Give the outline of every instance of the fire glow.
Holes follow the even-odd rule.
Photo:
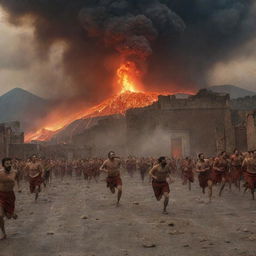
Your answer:
[[[79,111],[67,117],[59,117],[59,115],[51,115],[55,117],[50,119],[56,121],[46,121],[46,125],[42,128],[35,132],[29,133],[26,135],[25,140],[26,142],[37,141],[48,141],[56,134],[64,128],[69,124],[78,119],[86,119],[95,117],[100,116],[108,116],[118,114],[124,114],[129,109],[138,108],[142,108],[150,105],[157,101],[159,95],[170,95],[180,93],[194,94],[191,92],[186,92],[176,91],[171,93],[149,92],[142,91],[139,82],[140,72],[136,69],[136,65],[131,62],[126,62],[120,66],[117,70],[116,75],[116,85],[118,89],[118,93],[99,104],[85,110]]]
[[[121,65],[118,69],[117,71],[118,83],[119,88],[121,88],[121,95],[122,93],[131,92],[138,92],[137,85],[136,87],[136,83],[134,80],[133,75],[136,74],[136,70],[135,66],[136,65],[131,62],[126,62],[126,63]]]

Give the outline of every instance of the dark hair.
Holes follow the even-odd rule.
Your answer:
[[[199,153],[198,156],[199,159],[203,154],[204,153]]]
[[[4,167],[5,162],[10,161],[12,161],[12,159],[7,157],[5,158],[3,158],[2,161],[2,166]]]
[[[223,151],[219,154],[222,155],[227,152],[225,151]]]
[[[158,158],[158,162],[160,163],[164,160],[166,160],[166,157],[162,156]]]
[[[233,151],[234,154],[236,151],[239,151],[236,147]]]
[[[114,151],[110,151],[108,154],[108,156],[109,158],[111,153],[116,153]]]

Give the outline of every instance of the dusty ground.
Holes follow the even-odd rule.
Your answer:
[[[38,202],[34,202],[32,197],[28,192],[28,184],[23,184],[24,188],[22,194],[17,194],[17,212],[20,218],[15,221],[7,221],[8,240],[0,242],[0,256],[80,256],[166,256],[172,255],[221,256],[229,255],[256,256],[256,203],[251,200],[249,192],[244,196],[234,188],[231,192],[226,188],[222,199],[215,196],[211,204],[207,204],[207,197],[202,195],[196,183],[192,188],[192,193],[186,189],[178,178],[171,186],[171,200],[169,208],[169,215],[165,216],[161,214],[162,203],[157,202],[153,196],[152,189],[148,183],[142,184],[137,178],[123,177],[124,185],[124,192],[120,209],[115,207],[115,195],[110,194],[102,178],[98,184],[92,182],[89,186],[82,180],[55,180],[51,186],[44,190]],[[145,248],[144,246],[156,246],[151,248]]]

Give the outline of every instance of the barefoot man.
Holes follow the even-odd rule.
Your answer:
[[[213,166],[213,183],[216,184],[221,183],[221,187],[219,192],[219,196],[221,196],[222,193],[228,180],[229,170],[229,166],[228,157],[226,151],[224,151],[218,156],[220,157],[215,158],[215,160]]]
[[[255,199],[254,194],[256,187],[256,149],[254,152],[253,150],[253,154],[252,158],[250,158],[244,161],[243,166],[244,166],[246,170],[244,173],[244,179],[246,183],[246,188],[249,188],[251,191],[253,201]]]
[[[237,149],[236,150],[235,148],[234,153],[230,158],[231,161],[230,162],[231,165],[230,170],[230,180],[229,178],[230,187],[231,189],[231,184],[234,183],[238,188],[240,192],[240,182],[243,174],[242,169],[243,157]]]
[[[38,198],[38,196],[41,190],[41,184],[43,183],[44,179],[43,180],[44,175],[42,166],[40,161],[38,161],[36,156],[34,154],[31,159],[31,162],[27,164],[27,167],[26,167],[29,180],[30,190],[31,193],[35,193],[35,200],[39,199]]]
[[[194,181],[194,174],[193,172],[194,168],[194,164],[191,158],[187,157],[182,161],[181,165],[181,169],[182,173],[183,183],[181,184],[186,185],[188,182],[188,187],[190,191],[191,189],[191,183],[195,182]]]
[[[100,168],[100,171],[107,173],[107,187],[109,187],[111,192],[114,194],[115,193],[115,189],[117,189],[118,192],[117,197],[117,201],[116,206],[119,206],[119,204],[122,194],[122,181],[120,176],[120,172],[121,160],[118,156],[117,158],[114,151],[110,151],[108,154],[108,159],[104,161],[104,162]]]
[[[149,172],[149,174],[152,179],[152,185],[156,199],[159,201],[161,200],[162,196],[164,196],[164,205],[163,214],[168,214],[167,209],[166,211],[169,201],[169,195],[170,191],[169,186],[170,176],[169,167],[167,166],[167,162],[165,157],[160,157],[158,160],[158,164],[155,165]]]
[[[203,153],[200,153],[198,156],[198,160],[196,166],[196,171],[198,174],[198,176],[199,184],[202,189],[203,195],[205,192],[205,188],[208,187],[209,193],[208,192],[209,198],[209,202],[211,202],[212,198],[212,190],[213,184],[211,176],[211,167],[209,161],[206,159],[205,158]]]
[[[16,220],[17,216],[14,211],[15,209],[15,195],[13,190],[16,182],[19,190],[18,182],[18,178],[17,171],[13,169],[12,168],[12,160],[9,158],[3,158],[2,163],[3,169],[0,170],[0,230],[1,228],[0,240],[2,240],[6,239],[5,225],[4,221],[4,217],[10,219],[12,218]]]

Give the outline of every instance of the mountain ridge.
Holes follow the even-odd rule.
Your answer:
[[[20,88],[15,88],[0,96],[0,122],[20,121],[22,128],[26,131],[32,129],[37,121],[43,118],[47,113],[49,109],[50,102],[30,92]]]

